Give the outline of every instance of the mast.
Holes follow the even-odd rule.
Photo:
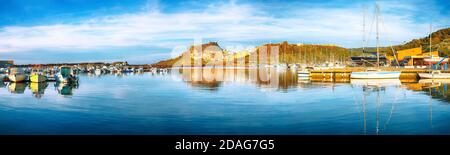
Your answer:
[[[432,34],[432,24],[431,22],[429,27],[430,31],[429,41],[430,47],[430,54],[431,56],[432,48],[432,44],[431,40]]]
[[[375,4],[376,20],[376,43],[377,59],[377,67],[381,66],[380,65],[379,58],[379,25],[378,21],[379,22],[378,20],[379,16],[378,18],[379,14],[379,5],[377,4]]]
[[[362,50],[364,54],[366,41],[365,37],[366,39],[365,34],[365,22],[366,18],[365,20],[366,12],[366,8],[364,5],[363,10],[363,37],[362,35],[363,39],[363,43]]]

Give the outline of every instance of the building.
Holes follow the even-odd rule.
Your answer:
[[[431,56],[439,57],[439,53],[438,51],[428,52],[423,52],[422,47],[416,47],[418,48],[414,48],[402,50],[397,51],[397,53],[396,55],[398,60],[401,65],[406,66],[422,66],[426,65],[424,61],[424,58]]]
[[[6,68],[10,67],[14,65],[14,61],[12,60],[0,60],[0,68]]]

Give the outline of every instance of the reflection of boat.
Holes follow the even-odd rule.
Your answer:
[[[363,72],[352,72],[350,76],[352,80],[353,79],[399,79],[401,72],[399,71],[389,71],[371,70],[367,70]]]
[[[8,87],[9,91],[14,94],[23,94],[25,90],[26,86],[26,83],[16,83],[12,82],[14,83],[10,83]]]
[[[429,73],[418,73],[420,78],[423,79],[450,79],[450,73],[441,73],[441,71],[439,70],[434,70]]]
[[[44,93],[46,88],[47,88],[48,84],[46,82],[42,82],[36,83],[37,82],[32,82],[29,87],[31,91],[34,95],[37,98],[41,98]]]
[[[33,69],[31,74],[30,77],[30,81],[36,83],[42,82],[46,82],[47,78],[43,73],[42,69]]]
[[[78,79],[75,74],[72,68],[68,66],[61,66],[59,69],[59,74],[58,72],[57,78],[58,82],[65,83],[77,83],[78,81]]]
[[[353,85],[362,86],[399,86],[401,85],[401,81],[398,79],[351,79],[350,83]]]
[[[24,82],[26,77],[24,73],[23,69],[19,68],[11,68],[10,71],[8,78],[11,82]]]
[[[73,94],[73,88],[76,88],[76,85],[75,84],[67,83],[55,83],[55,86],[59,94],[64,95],[69,95],[69,96]]]

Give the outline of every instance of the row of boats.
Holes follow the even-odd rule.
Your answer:
[[[0,74],[0,82],[7,81],[18,83],[23,82],[30,82],[39,83],[49,81],[55,81],[63,83],[76,83],[78,82],[78,78],[73,68],[69,66],[63,66],[59,67],[56,74],[46,72],[41,68],[33,68],[30,73],[31,74],[27,74],[23,68],[10,68],[4,72],[7,74]]]

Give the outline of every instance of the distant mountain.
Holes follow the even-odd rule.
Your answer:
[[[260,53],[264,50],[267,50],[267,55],[270,55],[272,51],[269,49],[278,48],[279,52],[278,59],[278,63],[294,63],[317,64],[328,62],[343,62],[347,61],[350,55],[347,49],[334,45],[297,44],[290,44],[286,42],[265,44],[260,46],[258,46],[251,50],[247,50],[232,52],[223,49],[215,42],[206,43],[201,45],[204,54],[201,54],[200,46],[192,46],[180,56],[167,60],[161,61],[152,65],[152,66],[159,67],[186,66],[199,66],[193,62],[202,62],[203,66],[214,65],[219,66],[234,65],[241,66],[239,65],[260,64],[270,64],[270,58],[266,58],[266,62],[259,61],[251,62],[252,58],[260,57]],[[220,52],[223,57],[219,57],[216,55]],[[245,64],[239,63],[237,62],[245,62]],[[181,56],[185,54],[185,57]]]

